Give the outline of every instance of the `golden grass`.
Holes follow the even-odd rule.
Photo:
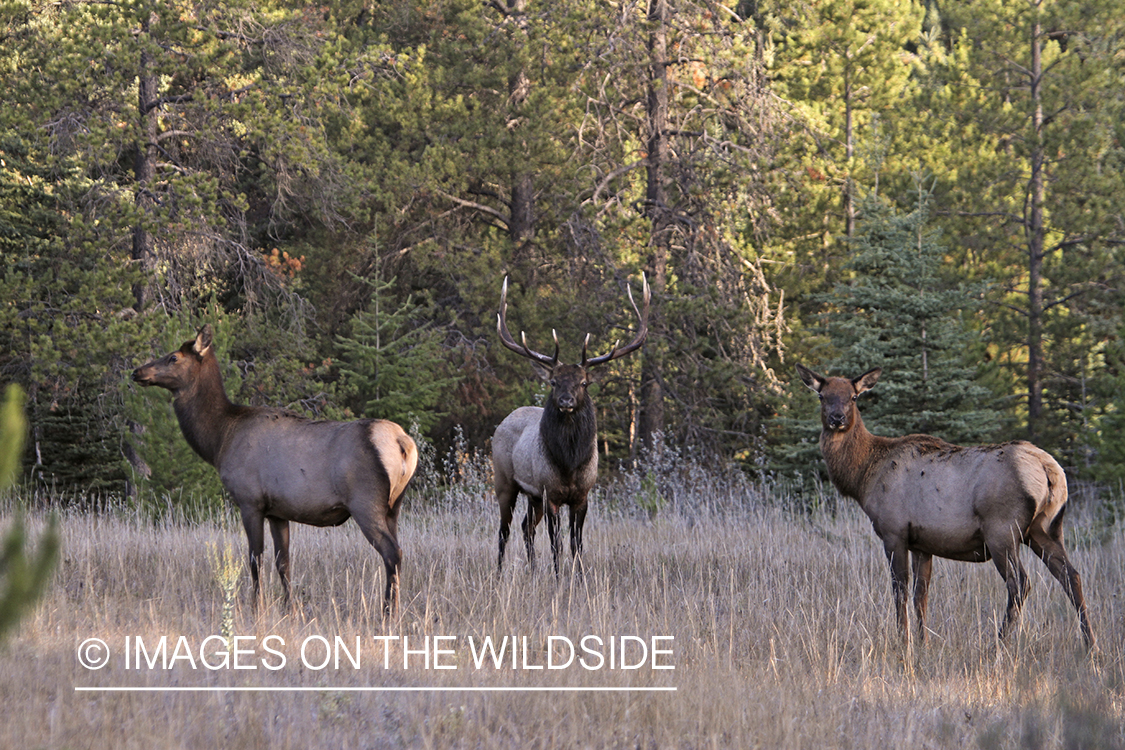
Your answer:
[[[586,523],[586,575],[574,575],[569,563],[557,584],[551,572],[544,524],[539,533],[540,570],[529,573],[522,543],[514,534],[503,575],[496,577],[496,512],[483,491],[472,491],[431,510],[410,494],[400,522],[404,561],[401,617],[385,625],[381,619],[382,564],[353,523],[337,529],[293,528],[294,608],[281,607],[275,572],[265,575],[266,602],[254,612],[244,570],[231,609],[223,583],[227,545],[242,559],[246,541],[231,517],[202,523],[152,522],[134,513],[65,514],[63,557],[45,600],[0,651],[0,747],[39,748],[342,748],[453,747],[1021,748],[1125,747],[1125,624],[1120,603],[1125,565],[1121,532],[1102,534],[1106,542],[1071,550],[1084,581],[1099,644],[1091,658],[1081,648],[1076,615],[1045,568],[1025,550],[1032,586],[1018,637],[1000,645],[994,636],[1005,604],[1002,583],[992,566],[936,561],[930,611],[931,642],[906,654],[897,637],[890,609],[889,574],[869,524],[851,504],[836,515],[793,515],[753,497],[727,497],[719,505],[672,505],[650,521],[603,509],[614,503],[600,496]],[[548,636],[564,636],[576,643],[585,636],[674,636],[674,670],[473,669],[467,638],[527,636],[531,664],[542,663]],[[235,635],[284,638],[287,666],[278,670],[193,669],[182,659],[171,669],[124,669],[125,636],[154,644],[163,635],[196,646],[225,627]],[[453,670],[422,669],[420,655],[404,671],[400,647],[392,647],[390,670],[372,636],[408,636],[413,649],[425,636],[454,636]],[[299,663],[299,644],[315,635],[361,642],[362,667],[311,669]],[[354,692],[348,688],[377,687],[676,687],[676,692]],[[100,693],[75,691],[81,687],[273,686],[327,688],[316,692]],[[114,652],[108,667],[92,672],[78,664],[76,646],[89,637],[102,638]],[[1091,519],[1071,523],[1087,539]],[[267,655],[259,645],[249,664]]]

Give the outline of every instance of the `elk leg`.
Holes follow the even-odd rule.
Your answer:
[[[582,537],[585,518],[588,506],[585,501],[579,505],[571,506],[569,515],[570,527],[570,544],[572,556],[575,560],[577,567],[581,570],[583,566],[581,555],[582,549]]]
[[[264,548],[264,517],[256,510],[243,510],[241,514],[243,523],[249,546],[249,564],[252,581],[255,608],[260,595],[259,564]]]
[[[1018,622],[1021,608],[1029,588],[1029,581],[1026,573],[1019,559],[1019,551],[1017,545],[1010,543],[1002,545],[989,545],[989,550],[992,555],[994,564],[1005,581],[1008,594],[1008,601],[1006,613],[998,635],[1001,640],[1005,639]]]
[[[914,581],[914,605],[920,642],[925,642],[927,635],[925,624],[929,586],[932,570],[932,555],[914,550],[911,554],[912,569]]]
[[[905,544],[885,542],[885,551],[891,570],[892,586],[896,619],[900,630],[904,638],[909,638],[909,633],[907,619],[907,589],[909,582],[909,561],[907,549]]]
[[[383,613],[384,617],[389,617],[397,611],[399,598],[399,571],[402,557],[401,550],[395,537],[396,516],[390,513],[381,523],[373,514],[361,512],[353,515],[367,540],[380,554],[384,562],[386,574]]]
[[[1080,575],[1070,563],[1061,538],[1056,538],[1033,526],[1028,541],[1029,546],[1044,562],[1052,574],[1060,583],[1079,615],[1081,629],[1087,648],[1092,648],[1095,640],[1089,623]],[[1061,529],[1057,536],[1061,536]]]
[[[542,519],[544,512],[542,499],[529,496],[528,510],[522,523],[522,528],[530,569],[535,570],[535,560],[534,541],[536,528]]]
[[[290,597],[289,556],[289,521],[270,517],[269,520],[275,555],[275,564],[282,583],[284,602],[288,604]]]
[[[552,553],[555,574],[558,578],[559,572],[560,532],[560,516],[559,507],[552,502],[548,502],[546,511],[548,532]]]
[[[497,571],[501,571],[506,547],[510,534],[510,528],[513,515],[513,508],[518,494],[512,487],[504,488],[497,487],[496,494],[500,509],[500,520]]]

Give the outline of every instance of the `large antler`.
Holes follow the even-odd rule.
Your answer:
[[[517,353],[549,368],[553,368],[558,364],[559,346],[557,334],[553,329],[552,333],[554,340],[554,355],[550,357],[532,350],[527,346],[525,334],[521,331],[521,338],[522,344],[515,341],[509,332],[506,323],[506,297],[508,286],[508,280],[506,276],[503,285],[498,318],[498,333],[503,344],[508,348]]]
[[[644,312],[638,310],[632,295],[630,285],[626,286],[630,303],[638,317],[640,323],[638,331],[633,341],[620,349],[617,341],[609,353],[588,359],[586,351],[590,336],[588,332],[583,344],[582,359],[582,367],[587,368],[603,364],[612,360],[628,355],[642,346],[647,336],[651,293],[646,276],[642,273]]]

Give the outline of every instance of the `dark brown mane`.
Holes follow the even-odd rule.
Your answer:
[[[578,408],[568,413],[561,412],[554,402],[553,395],[545,407],[539,425],[539,432],[543,447],[549,459],[559,472],[564,481],[569,482],[577,470],[589,462],[596,449],[596,413],[592,401],[587,397]]]

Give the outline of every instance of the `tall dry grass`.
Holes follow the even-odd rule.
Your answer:
[[[507,747],[1030,748],[1125,747],[1122,594],[1125,539],[1076,501],[1067,540],[1082,574],[1099,643],[1092,657],[1082,650],[1076,615],[1043,565],[1024,551],[1033,586],[1018,636],[1001,645],[994,637],[1005,605],[1002,582],[992,566],[936,561],[927,645],[908,652],[900,644],[891,614],[889,573],[869,524],[850,503],[810,513],[791,512],[777,495],[696,470],[665,477],[625,477],[600,489],[586,524],[586,572],[577,576],[568,564],[557,583],[551,572],[544,526],[539,530],[540,569],[529,573],[521,542],[511,544],[502,576],[496,574],[497,515],[482,470],[468,465],[457,483],[429,484],[409,493],[400,523],[404,561],[401,616],[388,624],[381,620],[382,563],[353,524],[333,529],[293,528],[294,607],[281,606],[275,573],[265,577],[266,602],[252,609],[245,570],[232,592],[228,576],[246,550],[242,532],[231,513],[191,523],[167,513],[160,521],[126,510],[63,514],[64,551],[51,592],[0,653],[0,747],[285,748]],[[474,669],[466,639],[510,635],[528,638],[531,664],[542,663],[548,636],[566,636],[576,643],[585,635],[674,636],[674,670]],[[185,637],[193,646],[226,630],[232,635],[284,638],[287,663],[281,670],[209,670],[179,661],[173,669],[124,669],[124,638]],[[402,668],[400,647],[392,648],[390,670],[371,636],[409,636],[412,649],[426,636],[454,636],[456,670]],[[300,664],[296,646],[312,635],[362,641],[362,667],[314,670]],[[676,687],[676,692],[353,692],[363,687]],[[274,686],[326,688],[317,692],[99,693],[75,691],[80,686]],[[89,636],[104,639],[115,652],[108,666],[95,672],[80,667],[75,648]]]

